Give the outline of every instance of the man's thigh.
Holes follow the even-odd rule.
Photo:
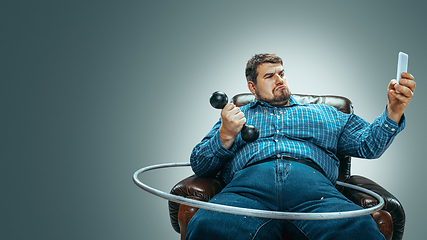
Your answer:
[[[224,213],[202,209],[199,209],[190,221],[187,230],[187,239],[191,240],[198,239],[266,239],[264,235],[268,235],[268,239],[281,239],[281,233],[280,220],[276,220]],[[257,201],[241,195],[233,193],[220,193],[215,196],[208,202],[219,204],[254,209],[269,210]]]
[[[315,171],[309,167],[299,163],[292,163],[286,176],[280,183],[280,199],[281,211],[313,213],[332,212],[343,212],[348,211],[361,210],[362,208],[349,200],[337,190],[333,184],[319,172]],[[310,239],[346,239],[350,240],[355,239],[384,239],[375,222],[370,215],[360,217],[331,220],[288,220],[298,229]]]
[[[311,220],[307,221],[299,220],[290,220],[290,222],[310,239],[320,239],[324,240],[329,239],[342,239],[351,240],[366,239],[375,240],[373,239],[383,240],[384,237],[379,230],[377,225],[370,215],[366,215],[361,217],[327,220]],[[345,199],[339,198],[325,198],[320,200],[300,204],[291,211],[302,212],[320,213],[323,212],[339,212],[359,210],[363,208]]]

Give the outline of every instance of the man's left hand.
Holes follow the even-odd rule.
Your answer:
[[[412,75],[404,72],[401,75],[402,78],[398,82],[394,79],[389,82],[387,94],[389,101],[387,107],[387,113],[390,119],[394,120],[395,122],[399,123],[404,111],[413,97],[416,84]]]

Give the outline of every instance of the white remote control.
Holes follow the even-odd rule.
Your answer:
[[[408,54],[407,54],[403,52],[399,52],[398,57],[397,71],[397,75],[396,79],[399,84],[400,84],[399,81],[402,77],[401,76],[402,72],[407,72],[408,64]]]

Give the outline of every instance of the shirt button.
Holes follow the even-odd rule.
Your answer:
[[[388,124],[385,124],[385,127],[388,128],[389,127]]]
[[[280,131],[278,130],[275,132],[280,133]]]
[[[273,141],[278,142],[278,140],[276,139]]]
[[[279,154],[276,155],[278,159],[279,158],[282,156]]]
[[[394,132],[396,130],[393,128],[390,130]]]

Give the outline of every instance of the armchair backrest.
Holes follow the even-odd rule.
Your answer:
[[[348,114],[353,112],[353,107],[352,103],[348,98],[340,96],[328,95],[316,95],[296,94],[292,94],[296,101],[301,103],[322,104],[326,104],[332,106],[336,108],[340,111]],[[342,155],[336,155],[340,161],[339,173],[338,180],[343,181],[347,180],[350,176],[351,164],[351,157]],[[242,94],[238,94],[233,97],[231,101],[237,106],[240,107],[254,101],[255,97],[252,93],[244,93]]]

